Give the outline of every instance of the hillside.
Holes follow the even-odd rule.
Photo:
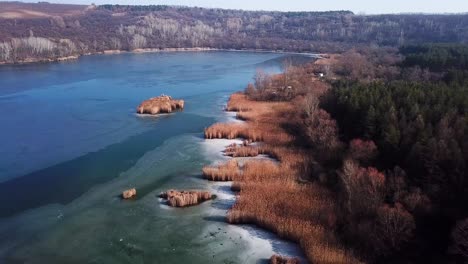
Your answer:
[[[45,2],[37,3],[7,2],[0,2],[0,18],[5,19],[23,19],[40,18],[58,16],[68,16],[79,15],[83,14],[87,7],[83,5],[59,4],[50,4]]]
[[[9,63],[40,60],[102,52],[106,50],[131,50],[147,48],[180,48],[203,47],[223,49],[258,49],[303,52],[325,52],[342,51],[355,46],[377,45],[382,46],[399,46],[403,44],[430,42],[453,42],[464,43],[468,41],[468,15],[426,15],[418,14],[361,16],[348,11],[328,12],[278,12],[211,9],[192,7],[160,6],[128,6],[110,5],[96,6],[62,5],[42,3],[30,4],[15,2],[0,3],[0,62]]]

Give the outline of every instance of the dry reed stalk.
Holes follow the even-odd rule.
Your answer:
[[[167,200],[169,206],[176,207],[184,207],[189,206],[196,205],[208,200],[212,199],[211,193],[206,191],[185,191],[169,190],[160,194],[159,197]]]
[[[251,109],[248,103],[244,99],[243,94],[239,93],[235,93],[231,95],[226,108],[227,111],[233,111],[237,112],[242,111],[247,111],[251,110]]]
[[[247,125],[236,123],[217,123],[205,129],[205,138],[209,139],[222,138],[229,139],[242,138],[254,141],[259,141],[262,139],[260,134],[256,130],[247,129]]]
[[[294,145],[294,137],[285,131],[284,127],[293,125],[298,111],[292,102],[265,102],[251,101],[243,94],[238,93],[232,95],[228,104],[228,110],[239,111],[238,117],[247,121],[242,124],[216,124],[204,131],[206,138],[242,138],[255,141],[263,141],[261,148],[255,149],[250,146],[231,146],[227,151],[233,156],[249,156],[258,153],[266,154],[278,160],[279,164],[268,161],[254,160],[248,161],[240,168],[241,176],[235,177],[231,189],[239,192],[236,202],[226,217],[228,222],[234,224],[255,224],[263,228],[273,231],[283,238],[297,242],[303,248],[308,259],[312,263],[360,263],[352,254],[344,250],[334,235],[336,216],[335,198],[326,188],[314,183],[299,184],[300,180],[306,178],[303,174],[308,164],[308,156],[307,151]],[[208,171],[213,174],[219,172]]]
[[[123,199],[129,199],[135,196],[136,196],[137,193],[135,188],[131,188],[133,189],[130,189],[123,191],[122,196]]]
[[[242,180],[246,182],[258,181],[266,178],[270,179],[271,178],[280,177],[280,170],[278,165],[271,161],[259,160],[250,160],[245,163],[243,167],[242,174]]]
[[[291,258],[278,255],[274,255],[270,258],[269,263],[272,264],[299,264],[300,262],[298,258]]]
[[[239,178],[241,173],[239,167],[239,165],[236,160],[232,159],[227,162],[227,163],[216,166],[206,166],[202,169],[203,175],[206,179],[213,181],[232,181]]]
[[[137,108],[137,113],[142,114],[151,114],[153,115],[161,113],[170,113],[175,110],[184,108],[184,100],[176,100],[169,96],[165,95],[160,96],[151,98],[142,102]]]
[[[224,155],[232,157],[254,157],[260,155],[258,154],[263,154],[262,152],[262,148],[256,146],[252,146],[238,145],[234,144],[227,147],[224,151]]]

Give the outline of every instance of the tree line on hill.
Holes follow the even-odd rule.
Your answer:
[[[425,15],[419,14],[397,15],[356,15],[348,11],[318,12],[280,12],[209,9],[193,7],[104,5],[90,7],[83,11],[81,15],[56,16],[37,18],[0,19],[0,62],[18,62],[28,59],[38,60],[42,58],[52,59],[67,56],[101,52],[105,50],[131,50],[145,48],[180,48],[203,47],[226,49],[257,49],[302,52],[328,52],[345,51],[352,47],[376,45],[381,46],[398,46],[426,42],[442,42],[463,43],[468,42],[468,33],[465,29],[468,25],[468,15]],[[48,4],[48,8],[53,8],[54,4]]]

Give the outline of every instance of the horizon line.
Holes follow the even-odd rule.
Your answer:
[[[366,16],[389,15],[468,15],[468,11],[460,12],[415,12],[407,11],[409,12],[379,13],[370,13],[363,11],[355,11],[343,9],[317,10],[276,10],[254,9],[240,9],[232,8],[214,7],[210,7],[183,5],[157,4],[114,4],[110,3],[102,4],[96,4],[92,3],[90,4],[68,3],[63,3],[44,1],[22,1],[18,0],[12,1],[6,1],[0,0],[0,4],[3,3],[12,3],[35,4],[43,4],[64,5],[68,5],[89,6],[93,5],[98,6],[104,6],[108,5],[113,6],[164,6],[178,8],[198,8],[202,9],[225,10],[230,10],[250,12],[264,12],[287,13],[314,13],[337,12],[347,12],[351,13],[356,16]]]

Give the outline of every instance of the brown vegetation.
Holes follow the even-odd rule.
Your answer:
[[[184,207],[189,206],[196,205],[208,200],[212,199],[211,193],[206,191],[185,191],[169,190],[169,191],[161,193],[159,197],[167,200],[168,205],[174,207]]]
[[[0,2],[0,18],[9,19],[30,19],[47,17],[60,16],[68,16],[83,15],[86,9],[88,7],[84,5],[62,4],[51,4],[43,2],[35,4],[33,3],[9,2]]]
[[[261,140],[260,134],[254,136],[250,133],[248,128],[244,124],[234,123],[217,123],[205,129],[205,138],[208,139],[223,138],[230,139],[241,138],[239,137],[246,138],[250,138],[254,137],[257,140]]]
[[[296,110],[290,103],[284,102],[259,102],[248,100],[244,94],[236,93],[230,97],[229,104],[232,109],[252,109],[248,112],[244,111],[239,113],[248,113],[256,120],[245,124],[241,123],[217,123],[205,129],[205,138],[209,139],[220,138],[225,138],[229,139],[242,138],[251,142],[261,141],[267,143],[271,143],[273,146],[284,143],[286,144],[292,142],[293,137],[284,131],[278,124],[288,115],[293,115]],[[270,115],[272,110],[282,114],[281,121],[279,118],[281,117]],[[255,110],[251,108],[255,106]]]
[[[370,140],[354,139],[350,142],[349,149],[350,157],[361,162],[367,162],[375,158],[378,154],[377,147],[374,142]]]
[[[129,199],[135,196],[136,196],[136,189],[134,188],[131,189],[123,191],[122,196],[123,199]]]
[[[149,114],[153,115],[161,113],[170,113],[176,110],[184,108],[184,100],[176,100],[169,96],[165,95],[160,96],[151,98],[142,102],[137,108],[137,113],[142,114]]]
[[[374,167],[364,168],[360,167],[357,163],[351,160],[345,160],[343,167],[343,171],[341,179],[343,184],[343,189],[347,196],[347,208],[350,213],[359,216],[373,214],[383,202],[385,194],[385,175],[379,172]]]
[[[236,138],[240,137],[252,141],[262,141],[262,145],[254,146],[246,144],[242,146],[229,146],[226,151],[233,156],[252,156],[258,153],[265,153],[279,161],[251,160],[242,165],[234,161],[215,167],[205,167],[204,174],[208,179],[234,180],[232,189],[239,192],[239,197],[227,216],[228,223],[237,224],[254,224],[277,233],[280,237],[298,242],[305,252],[309,260],[314,263],[357,263],[351,252],[345,250],[340,244],[333,231],[336,226],[335,200],[332,194],[325,188],[316,183],[307,181],[309,162],[305,150],[294,145],[295,138],[288,133],[285,128],[294,126],[299,122],[295,103],[281,102],[253,101],[244,94],[233,94],[229,102],[229,109],[243,110],[240,114],[247,116],[245,124],[216,124],[205,130],[205,138]],[[280,257],[274,259],[280,262]]]
[[[300,263],[299,259],[295,258],[290,258],[278,255],[273,255],[270,259],[270,264],[298,264]]]
[[[265,154],[266,149],[261,146],[252,146],[244,144],[241,145],[233,144],[229,146],[224,150],[224,155],[232,157],[254,157],[259,155],[260,154]]]
[[[260,71],[243,94],[233,94],[228,109],[240,110],[236,116],[246,122],[242,124],[219,124],[207,129],[207,138],[239,137],[252,141],[263,141],[255,144],[230,145],[225,151],[226,155],[248,157],[263,153],[275,158],[279,162],[251,161],[234,168],[239,172],[230,189],[239,192],[239,197],[227,216],[228,222],[255,224],[299,243],[311,263],[358,263],[357,257],[373,263],[388,262],[466,262],[467,250],[466,191],[466,116],[466,102],[467,64],[460,57],[468,51],[467,46],[453,45],[427,45],[410,49],[427,50],[425,55],[413,54],[413,61],[403,60],[409,63],[419,62],[423,65],[444,71],[450,67],[459,67],[453,72],[429,72],[416,79],[406,74],[407,68],[401,68],[401,60],[394,49],[372,49],[361,51],[354,50],[337,57],[329,69],[331,74],[322,78],[316,78],[316,70],[327,70],[327,65],[306,66],[302,69],[287,68],[284,74],[270,76]],[[331,90],[323,80],[338,79]],[[447,231],[452,230],[451,242]]]
[[[231,181],[239,177],[240,173],[240,171],[238,163],[236,160],[232,159],[227,162],[227,163],[216,166],[206,166],[202,169],[203,173],[203,176],[207,179],[213,181]]]
[[[385,197],[389,191],[387,186],[393,186],[397,189],[401,188],[401,183],[386,183],[386,176],[373,167],[362,168],[357,161],[348,159],[343,162],[342,172],[340,174],[341,191],[342,221],[346,223],[343,235],[356,243],[359,243],[359,248],[362,252],[366,251],[369,257],[373,254],[375,255],[386,256],[401,249],[403,245],[413,238],[415,227],[415,221],[413,216],[402,204],[398,203],[391,205],[385,203]],[[408,194],[397,194],[411,199],[407,202],[413,204],[414,208],[421,208],[425,197],[417,195],[417,193],[412,193]]]
[[[284,73],[280,74],[268,74],[260,70],[256,74],[254,78],[254,83],[247,86],[245,92],[250,98],[259,101],[291,101],[308,95],[312,95],[318,97],[328,90],[329,86],[324,80],[323,76],[328,76],[328,72],[332,73],[329,68],[323,65],[320,65],[314,62],[299,66],[294,66],[287,60],[283,63]],[[237,115],[243,119],[249,119],[248,115],[244,113],[241,113]],[[324,59],[318,59],[319,62]]]

